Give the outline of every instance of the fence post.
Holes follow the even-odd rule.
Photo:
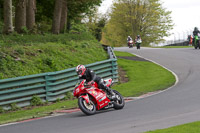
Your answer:
[[[49,78],[49,74],[48,74],[46,75],[45,76],[45,80],[46,84],[45,82],[46,94],[46,100],[48,103],[50,99],[48,95],[49,95],[49,87],[50,89],[49,85],[50,81],[49,80],[50,76]]]
[[[114,59],[112,59],[112,79],[114,82],[114,71],[115,73],[114,68]]]

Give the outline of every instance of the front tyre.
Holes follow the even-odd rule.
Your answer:
[[[96,110],[96,107],[94,103],[90,100],[90,103],[87,103],[85,99],[82,97],[81,96],[78,100],[78,104],[81,111],[87,115],[91,115],[95,114]]]
[[[112,91],[116,94],[116,100],[114,100],[113,105],[114,105],[114,109],[122,109],[124,107],[125,103],[123,96],[117,91],[115,90]]]

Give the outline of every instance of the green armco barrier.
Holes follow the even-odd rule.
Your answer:
[[[68,69],[60,71],[39,74],[7,79],[0,80],[0,106],[4,108],[5,109],[9,109],[12,103],[16,103],[18,107],[22,107],[30,105],[30,101],[34,95],[38,96],[44,101],[52,102],[65,97],[66,93],[67,92],[73,90],[76,83],[78,79],[78,77],[75,71],[75,68],[70,68]],[[118,82],[118,69],[116,56],[114,54],[112,48],[108,47],[107,48],[108,53],[110,59],[85,65],[86,67],[90,68],[96,72],[96,74],[104,78],[104,79],[111,78],[112,78],[114,82]]]

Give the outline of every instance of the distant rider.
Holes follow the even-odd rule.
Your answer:
[[[200,32],[197,27],[195,27],[193,32],[193,36],[199,35],[198,34],[199,32],[200,34]]]
[[[137,35],[136,39],[135,40],[136,42],[140,40],[141,42],[142,40],[140,36],[141,35]]]
[[[129,35],[127,38],[127,44],[129,47],[129,41],[133,40],[132,39]]]
[[[76,67],[76,71],[79,77],[79,79],[85,79],[86,81],[87,82],[91,84],[93,84],[95,82],[97,83],[99,88],[105,90],[103,91],[107,90],[111,95],[113,100],[115,98],[115,94],[112,89],[108,87],[104,84],[104,80],[100,77],[96,75],[94,71],[88,68],[87,68],[83,65],[79,65]]]
[[[135,43],[137,47],[137,49],[140,49],[140,46],[142,42],[142,40],[140,36],[141,35],[137,35],[136,40],[135,38]]]
[[[199,31],[197,27],[195,27],[193,33],[193,44],[195,41],[195,36],[199,36],[200,31]]]

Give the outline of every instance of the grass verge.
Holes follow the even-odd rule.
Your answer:
[[[171,86],[175,83],[175,78],[173,74],[167,70],[163,68],[158,65],[151,62],[143,61],[136,61],[132,60],[120,59],[118,57],[118,65],[123,68],[122,69],[126,71],[126,76],[128,77],[129,81],[125,83],[114,86],[113,89],[115,89],[119,91],[122,95],[126,97],[131,96],[137,96],[150,92],[161,90],[165,89]],[[128,53],[121,52],[115,51],[116,56],[122,55],[123,54],[125,56],[133,56]]]
[[[153,131],[145,132],[146,133],[200,133],[200,121],[196,122],[186,124],[173,127],[170,128],[157,130]]]
[[[20,121],[22,120],[34,118],[47,116],[51,114],[54,111],[59,110],[63,109],[62,110],[66,109],[73,108],[77,107],[77,100],[69,100],[67,101],[62,101],[49,105],[37,107],[30,107],[24,110],[20,110],[13,112],[9,112],[1,114],[0,115],[0,124],[4,124],[6,123]]]
[[[122,95],[126,97],[129,96],[138,96],[145,93],[159,90],[164,89],[174,84],[175,80],[174,76],[169,72],[165,69],[157,65],[150,62],[142,61],[135,61],[123,59],[118,59],[118,65],[126,71],[126,75],[124,76],[128,77],[129,81],[125,83],[113,86],[113,89],[115,89],[119,91]],[[29,109],[21,110],[13,112],[8,112],[0,114],[0,124],[2,124],[22,120],[39,117],[48,115],[55,110],[68,109],[77,107],[77,100],[72,100],[68,101],[64,101],[58,102],[57,103],[46,106],[36,107],[34,108],[30,107]],[[135,56],[133,55],[128,53],[120,52],[116,52],[114,53],[118,56]]]
[[[162,47],[157,47],[160,48],[193,48],[193,46],[164,46]]]

